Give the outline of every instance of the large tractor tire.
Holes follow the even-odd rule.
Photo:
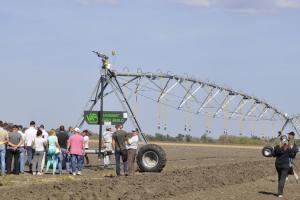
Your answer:
[[[161,172],[165,166],[166,164],[167,159],[166,158],[166,154],[164,150],[159,146],[154,144],[146,144],[140,148],[137,157],[137,163],[141,172]]]
[[[272,157],[273,156],[273,152],[274,148],[270,146],[265,146],[262,150],[262,155],[265,157]]]

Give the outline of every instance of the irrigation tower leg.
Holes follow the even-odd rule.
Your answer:
[[[103,116],[104,101],[103,103],[104,97],[104,91],[105,89],[104,84],[106,77],[103,75],[101,75],[101,84],[100,101],[100,107],[99,118],[98,116],[99,120],[99,148],[98,157],[100,160],[101,156],[102,139],[103,124],[102,126]]]

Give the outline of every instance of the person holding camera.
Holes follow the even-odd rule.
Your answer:
[[[278,175],[278,197],[282,198],[285,184],[287,176],[288,176],[290,168],[290,159],[294,159],[296,155],[296,153],[289,147],[289,143],[287,137],[285,136],[281,136],[280,140],[281,142],[281,144],[274,147],[273,156],[276,157],[275,165]]]

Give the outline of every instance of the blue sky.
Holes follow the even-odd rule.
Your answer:
[[[75,123],[97,80],[99,62],[91,52],[92,50],[117,51],[118,55],[114,62],[116,70],[126,67],[133,71],[140,67],[145,71],[156,71],[160,69],[180,74],[187,73],[204,80],[208,79],[257,96],[268,101],[289,114],[300,113],[299,101],[300,43],[300,0],[160,0],[46,0],[8,1],[2,0],[0,5],[0,46],[1,92],[0,119],[26,124],[32,119],[51,127],[55,127],[61,124],[69,125]]]

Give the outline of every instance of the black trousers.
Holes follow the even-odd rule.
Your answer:
[[[15,174],[19,174],[19,162],[20,154],[20,150],[17,150],[7,149],[6,153],[7,155],[7,173],[10,174],[11,172],[12,161],[14,157],[14,167],[13,171]]]
[[[283,195],[283,192],[286,180],[287,177],[289,172],[289,168],[285,168],[277,167],[276,168],[278,175],[278,195]]]
[[[84,158],[85,156],[86,164],[89,165],[89,159],[88,154],[85,153]],[[88,150],[88,148],[85,148],[85,150]]]

